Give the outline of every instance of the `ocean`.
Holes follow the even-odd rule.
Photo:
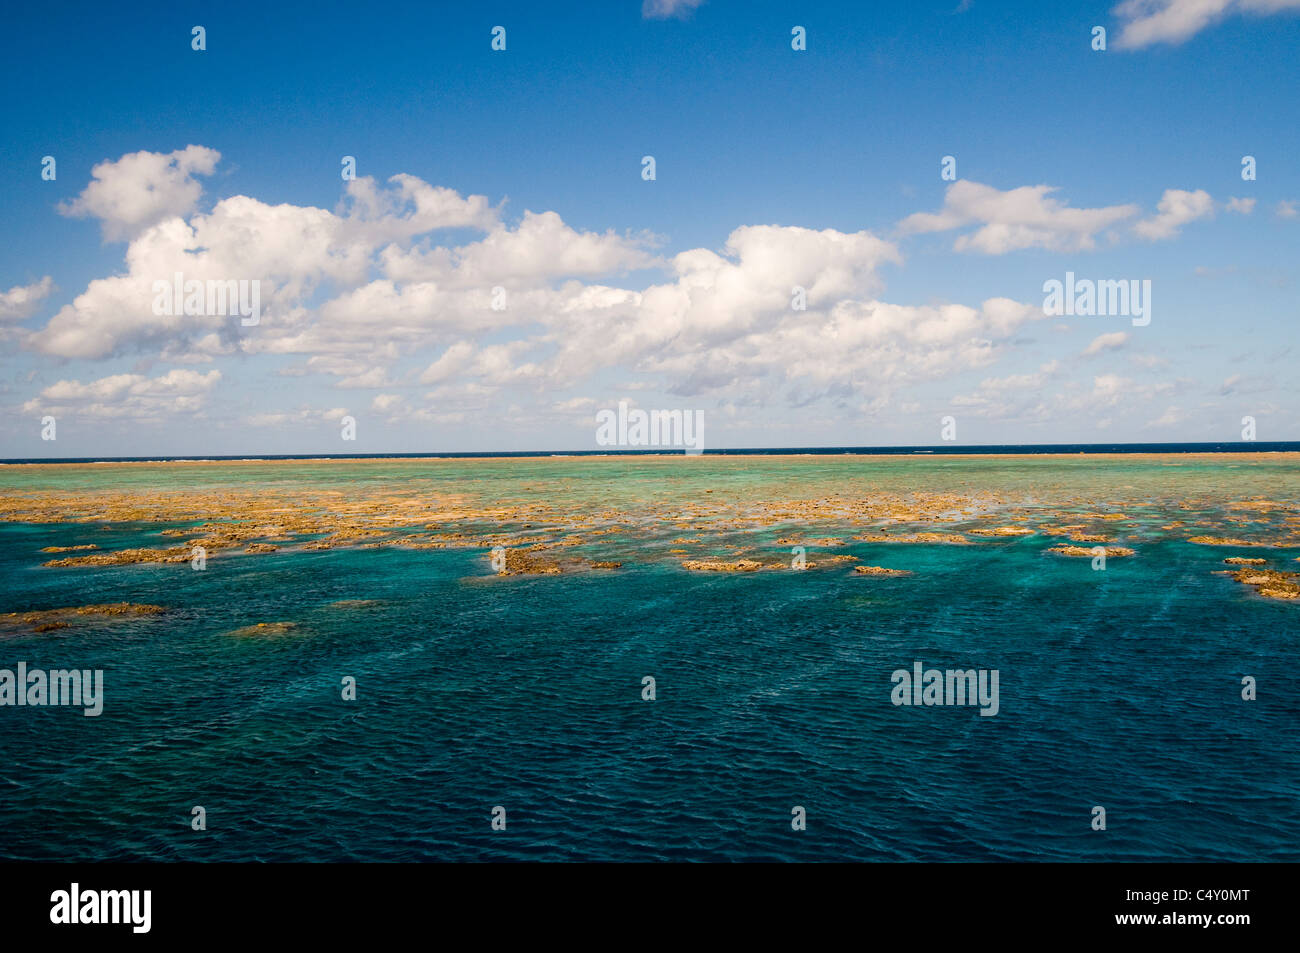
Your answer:
[[[1265,596],[1224,558],[1261,559],[1272,573],[1300,571],[1300,453],[1207,453],[1193,452],[920,454],[813,453],[337,459],[0,466],[0,615],[119,603],[162,606],[160,613],[79,619],[40,632],[12,617],[0,628],[0,668],[103,670],[104,708],[96,718],[70,707],[0,706],[0,858],[34,860],[1150,861],[1299,860],[1300,600]],[[974,705],[895,705],[894,672],[923,668],[997,671],[1000,703],[991,718]],[[210,539],[202,571],[187,561],[43,566],[48,560],[192,543]],[[499,576],[492,560],[496,547],[537,549],[558,571]],[[1072,534],[1132,550],[1103,561],[1048,552]],[[248,535],[226,546],[220,526],[264,529],[275,551],[245,552]],[[756,560],[755,571],[691,571],[685,561]],[[909,539],[925,532],[966,536],[960,543]],[[896,569],[909,575],[862,575],[856,564]]]

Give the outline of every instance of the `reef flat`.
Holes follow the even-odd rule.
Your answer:
[[[183,570],[196,559],[263,558],[349,548],[480,551],[483,571],[499,575],[554,575],[665,560],[688,572],[749,573],[759,569],[851,568],[885,546],[1038,547],[1044,555],[1138,557],[1155,540],[1174,540],[1196,546],[1278,551],[1300,548],[1300,454],[1203,454],[974,455],[937,458],[788,456],[380,459],[11,465],[0,469],[0,521],[37,525],[72,524],[98,528],[94,542],[38,547],[31,557],[53,570],[152,564]],[[1254,588],[1265,597],[1291,599],[1287,575]],[[1234,557],[1257,567],[1267,561],[1261,554]]]

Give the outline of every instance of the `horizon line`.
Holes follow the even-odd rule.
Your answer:
[[[998,455],[1140,453],[1257,453],[1300,452],[1300,441],[1218,441],[1208,442],[1096,443],[920,445],[718,448],[687,454],[683,448],[665,447],[637,449],[565,450],[447,451],[260,454],[256,453],[203,455],[151,455],[86,457],[0,458],[0,466],[20,465],[110,463],[226,462],[289,461],[368,459],[448,459],[493,458],[661,456],[892,455]]]

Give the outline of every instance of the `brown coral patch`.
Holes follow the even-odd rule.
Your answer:
[[[929,543],[970,544],[970,540],[963,535],[952,533],[919,532],[902,534],[869,533],[853,536],[854,540],[876,543]]]
[[[540,556],[530,549],[514,549],[504,551],[505,560],[502,568],[497,571],[497,575],[552,575],[562,573],[562,568],[555,560]]]
[[[69,627],[71,622],[96,622],[108,619],[159,615],[166,611],[161,605],[124,603],[97,604],[75,607],[8,613],[0,617],[0,624],[17,627],[30,627],[37,632],[46,632]]]
[[[754,560],[741,560],[729,562],[712,560],[703,561],[697,560],[686,560],[682,562],[683,568],[695,571],[738,572],[749,572],[758,570],[762,568],[762,563]]]
[[[833,565],[856,561],[858,557],[848,554],[828,554],[817,556],[816,561],[806,563],[806,568],[814,568],[818,566]]]
[[[1242,583],[1254,587],[1258,594],[1270,598],[1290,600],[1300,597],[1300,584],[1295,580],[1300,579],[1300,573],[1250,568],[1229,573],[1233,578]]]
[[[68,567],[113,566],[147,563],[181,563],[188,562],[190,558],[190,550],[185,547],[172,547],[165,549],[142,548],[111,551],[76,557],[68,557],[47,561],[41,565],[48,567],[64,568]]]
[[[296,631],[299,627],[297,623],[281,621],[280,622],[262,623],[247,626],[228,632],[227,635],[235,637],[263,637],[283,635]]]
[[[1058,545],[1048,549],[1047,552],[1074,557],[1091,557],[1095,555],[1093,547],[1085,547],[1065,545]],[[1104,548],[1104,553],[1107,558],[1130,556],[1135,554],[1135,550],[1125,547],[1110,546],[1097,548]]]

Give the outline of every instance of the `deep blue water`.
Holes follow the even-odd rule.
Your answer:
[[[1218,442],[1012,445],[961,445],[951,444],[868,447],[708,448],[705,454],[739,456],[802,454],[814,455],[908,455],[912,454],[965,455],[1011,454],[1020,455],[1100,453],[1271,453],[1300,451],[1300,441],[1223,441]],[[0,464],[126,462],[224,460],[396,459],[459,458],[496,458],[561,456],[621,456],[654,455],[674,452],[672,448],[626,449],[568,450],[447,452],[435,450],[408,453],[294,454],[220,455],[207,457],[166,455],[98,458],[18,458],[0,459]]]
[[[0,666],[104,668],[106,711],[92,719],[73,709],[0,708],[0,855],[6,859],[341,860],[591,859],[598,860],[1300,860],[1298,606],[1264,599],[1228,577],[1212,575],[1225,553],[1179,541],[1154,542],[1097,573],[1084,561],[1048,556],[1040,539],[973,547],[850,544],[865,561],[916,570],[901,579],[855,577],[849,568],[734,575],[686,572],[673,563],[643,563],[610,573],[493,578],[481,550],[345,550],[224,557],[218,572],[154,565],[56,572],[33,567],[33,548],[97,540],[98,526],[0,524],[4,610],[110,601],[157,602],[172,608],[166,616],[0,639]],[[1001,713],[981,718],[976,708],[893,707],[889,674],[919,659],[932,668],[998,668]],[[283,620],[297,621],[295,632],[257,639],[229,635],[233,628]],[[1240,678],[1258,678],[1259,700],[1241,701]],[[208,831],[190,830],[191,806],[206,807]],[[507,831],[489,829],[493,805],[507,808]],[[807,808],[808,830],[791,831],[792,806]],[[1108,830],[1090,830],[1092,806],[1106,807]],[[642,676],[657,678],[658,700],[641,700]],[[342,677],[357,678],[359,699],[341,700]],[[330,607],[342,599],[380,600],[372,607]]]

